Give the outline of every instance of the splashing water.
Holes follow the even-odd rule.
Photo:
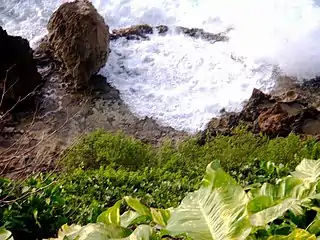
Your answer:
[[[120,90],[123,99],[139,117],[149,116],[154,118],[163,124],[192,132],[201,129],[210,118],[218,115],[221,108],[229,110],[240,110],[242,101],[249,97],[254,87],[269,91],[275,84],[273,71],[275,66],[280,68],[282,73],[299,79],[310,78],[320,73],[320,48],[318,44],[320,37],[320,2],[308,0],[241,0],[155,0],[151,1],[139,0],[96,0],[92,2],[109,25],[111,29],[144,23],[152,25],[164,24],[171,26],[197,27],[213,33],[221,32],[231,27],[234,29],[228,34],[230,41],[211,44],[201,39],[195,39],[172,32],[165,36],[152,35],[149,41],[129,41],[121,39],[111,43],[112,50],[107,64],[101,71],[110,83]],[[30,40],[33,46],[46,32],[45,26],[52,12],[64,1],[60,0],[1,0],[0,11],[0,24],[11,34],[20,35]]]

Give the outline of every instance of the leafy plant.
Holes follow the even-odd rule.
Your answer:
[[[192,138],[175,145],[169,140],[157,148],[121,134],[114,135],[100,131],[87,135],[76,145],[69,149],[69,153],[62,163],[67,171],[51,176],[45,181],[48,176],[33,177],[24,182],[0,179],[0,203],[4,198],[6,202],[0,209],[0,225],[3,225],[15,235],[33,239],[52,236],[63,223],[87,224],[96,222],[98,216],[107,208],[112,206],[120,199],[128,195],[139,198],[141,202],[153,208],[162,208],[177,207],[188,192],[192,192],[200,187],[202,177],[207,165],[218,158],[221,165],[243,188],[247,195],[255,189],[260,189],[264,183],[268,183],[275,188],[279,180],[289,175],[302,158],[320,158],[320,144],[313,139],[302,140],[299,136],[291,135],[286,138],[269,139],[264,136],[258,136],[242,131],[238,131],[232,136],[217,136],[202,146],[198,145],[196,138]],[[297,228],[305,229],[311,233],[318,234],[318,212],[315,208],[319,206],[319,200],[312,199],[301,206],[303,214],[296,216],[289,210],[273,221],[266,227],[255,227],[251,235],[259,236],[259,239],[266,239],[272,235],[288,235]],[[281,199],[269,201],[272,206],[278,205]],[[121,212],[128,210],[129,206],[121,204]],[[132,211],[126,214],[134,217],[136,212]]]
[[[11,232],[5,229],[4,227],[0,227],[0,240],[13,240]]]
[[[15,239],[30,239],[41,238],[51,236],[56,233],[56,229],[68,221],[64,211],[66,206],[64,200],[61,195],[61,191],[60,186],[56,183],[54,179],[48,176],[41,175],[36,178],[30,178],[26,181],[18,182],[5,179],[0,179],[0,224],[12,232]]]
[[[151,149],[151,146],[143,143],[139,140],[126,136],[121,133],[113,134],[105,132],[101,130],[98,130],[82,138],[78,144],[69,149],[62,163],[67,169],[74,169],[80,167],[84,169],[93,169],[98,168],[101,166],[107,166],[112,165],[116,167],[122,166],[134,170],[144,166],[148,166],[152,165],[151,157],[153,153]]]
[[[265,136],[257,136],[249,132],[240,130],[236,130],[234,136],[218,136],[213,138],[204,145],[200,146],[197,138],[189,138],[178,144],[174,144],[169,139],[161,144],[159,147],[155,147],[120,133],[114,134],[99,130],[89,134],[84,137],[75,145],[69,148],[66,156],[62,161],[63,168],[72,169],[81,167],[83,169],[97,169],[103,166],[112,166],[116,168],[122,167],[132,171],[146,167],[155,167],[172,172],[181,173],[201,182],[202,173],[210,162],[218,159],[222,167],[228,172],[234,171],[239,173],[239,169],[244,168],[244,166],[251,167],[256,161],[271,162],[277,165],[281,164],[285,164],[290,171],[304,158],[309,158],[316,159],[320,158],[320,144],[313,138],[302,140],[299,136],[292,134],[285,138],[280,137],[271,139]]]
[[[135,171],[130,171],[122,169],[116,170],[110,167],[106,168],[101,168],[97,170],[77,170],[60,177],[61,188],[63,197],[67,204],[71,206],[76,206],[73,211],[69,216],[70,221],[76,223],[83,224],[96,221],[98,215],[106,208],[111,206],[124,197],[128,195],[140,198],[143,203],[151,207],[165,208],[178,206],[186,193],[196,190],[199,184],[193,183],[190,178],[179,173],[170,172],[154,168],[148,168]]]
[[[315,240],[319,217],[315,218],[305,231],[294,225],[289,234],[278,234],[273,236],[268,234],[268,230],[275,220],[280,219],[291,213],[295,216],[304,214],[303,208],[308,208],[320,213],[319,208],[312,200],[319,199],[319,175],[320,160],[310,160],[304,159],[292,174],[279,180],[276,184],[265,183],[260,187],[253,188],[247,192],[228,174],[224,172],[217,162],[209,163],[200,189],[187,195],[178,207],[165,210],[150,209],[140,203],[138,199],[126,197],[104,212],[98,218],[98,223],[81,226],[74,225],[70,227],[64,225],[57,239],[81,239],[85,240],[94,239],[160,239],[165,236],[178,237],[201,240],[256,239],[279,240],[302,239]],[[120,215],[121,205],[125,202],[131,209]]]
[[[125,197],[124,200],[120,200],[113,206],[99,216],[96,223],[92,223],[82,227],[78,225],[64,225],[58,233],[58,237],[50,240],[62,240],[66,239],[75,240],[79,238],[89,240],[93,239],[97,240],[102,239],[128,239],[126,240],[135,239],[160,239],[160,235],[153,230],[152,226],[159,224],[165,225],[170,214],[168,210],[164,210],[150,209],[145,206],[137,199],[130,197]],[[120,208],[123,201],[132,209],[120,215]],[[132,231],[132,226],[135,226]]]

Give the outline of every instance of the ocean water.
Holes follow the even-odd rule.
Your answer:
[[[202,129],[212,116],[218,116],[221,109],[240,111],[242,102],[250,97],[254,87],[267,91],[273,89],[276,79],[275,68],[282,74],[303,80],[320,74],[320,1],[304,0],[162,0],[147,1],[143,0],[94,0],[92,1],[111,29],[144,23],[152,25],[166,24],[173,30],[166,36],[151,35],[149,41],[128,41],[121,39],[111,43],[111,53],[107,63],[100,72],[107,77],[107,81],[120,90],[122,98],[139,117],[149,116],[155,119],[161,124],[192,132]],[[60,0],[0,0],[0,24],[11,34],[20,35],[28,39],[33,47],[37,42],[46,32],[46,24],[53,11],[64,1]],[[211,44],[203,40],[190,38],[174,32],[174,26],[195,27],[214,33],[221,32],[231,27],[233,30],[228,33],[230,41]]]

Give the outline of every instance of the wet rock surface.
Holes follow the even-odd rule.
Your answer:
[[[267,135],[272,138],[280,136],[285,137],[292,133],[303,135],[307,135],[320,136],[320,108],[318,107],[320,102],[320,80],[317,78],[306,81],[302,84],[296,83],[291,78],[291,86],[284,88],[276,89],[268,95],[257,89],[254,89],[250,98],[244,105],[243,110],[239,113],[224,113],[218,118],[214,118],[207,124],[207,128],[202,132],[200,142],[201,144],[205,143],[206,139],[220,134],[225,135],[232,135],[232,131],[237,127],[241,125],[247,126],[249,130],[255,133],[262,133]]]
[[[149,35],[156,33],[162,36],[167,35],[170,31],[174,31],[180,33],[193,38],[199,38],[207,41],[213,43],[220,41],[228,41],[228,37],[225,35],[232,29],[230,29],[225,32],[219,33],[217,34],[206,32],[202,29],[194,28],[187,28],[178,26],[170,28],[164,25],[155,26],[155,27],[149,25],[143,24],[145,25],[135,25],[127,28],[117,29],[113,30],[110,36],[110,40],[116,40],[120,38],[125,38],[128,40],[149,40]]]
[[[166,138],[177,142],[188,136],[186,132],[177,131],[172,128],[162,126],[151,118],[140,118],[134,115],[122,100],[119,91],[111,86],[103,76],[95,75],[91,76],[89,85],[82,91],[71,91],[63,75],[63,64],[53,54],[51,49],[47,47],[48,41],[47,35],[34,53],[38,70],[42,76],[44,84],[37,96],[38,107],[34,113],[25,115],[22,111],[22,117],[8,115],[6,121],[2,121],[3,126],[0,130],[0,175],[15,178],[20,178],[41,171],[56,171],[57,160],[62,159],[67,147],[74,143],[82,135],[99,128],[112,132],[122,131],[126,134],[138,138],[145,142],[157,145]],[[301,84],[290,78],[282,77],[279,81],[279,85],[271,94],[266,94],[257,89],[253,90],[252,96],[244,105],[243,110],[239,113],[230,113],[223,111],[221,117],[212,119],[208,124],[206,130],[201,133],[200,144],[204,144],[207,138],[220,134],[232,136],[234,128],[242,124],[246,124],[249,130],[255,133],[263,132],[271,137],[286,136],[291,132],[306,135],[320,135],[320,78],[313,79]],[[115,30],[110,34],[110,40],[115,41],[120,38],[147,41],[152,33],[167,34],[171,30],[166,26],[153,27],[146,25],[137,25],[130,28]],[[202,38],[213,43],[217,41],[228,41],[224,33],[216,34],[207,33],[198,29],[177,28],[173,31],[178,31],[191,37]]]

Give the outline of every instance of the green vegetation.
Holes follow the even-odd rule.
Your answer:
[[[194,176],[200,181],[207,164],[214,160],[219,160],[223,168],[229,171],[236,171],[241,167],[258,159],[261,161],[270,161],[276,164],[284,164],[293,169],[302,158],[306,158],[315,159],[320,158],[320,145],[313,139],[301,140],[300,137],[292,134],[285,138],[280,138],[270,139],[265,136],[256,136],[248,132],[244,129],[237,129],[234,136],[219,136],[210,140],[205,146],[198,146],[196,138],[192,138],[185,141],[176,146],[169,141],[164,142],[161,147],[155,148],[140,141],[120,134],[115,135],[101,131],[97,131],[92,133],[80,140],[79,144],[73,147],[68,153],[62,162],[64,167],[67,164],[68,169],[80,168],[85,169],[96,169],[105,166],[116,168],[122,167],[128,170],[132,170],[141,169],[145,167],[154,167],[173,172],[181,172],[185,175],[189,175],[191,180]]]
[[[163,237],[204,240],[252,239],[273,240],[281,239],[288,240],[293,239],[300,240],[316,240],[320,232],[320,210],[319,206],[320,194],[320,160],[310,160],[304,159],[292,174],[279,179],[276,184],[265,183],[253,186],[247,191],[242,187],[227,173],[221,168],[218,162],[212,162],[207,166],[206,173],[198,190],[187,194],[178,207],[167,209],[148,208],[137,199],[127,196],[118,201],[114,205],[98,216],[97,223],[91,223],[85,226],[75,225],[64,225],[60,231],[57,238],[51,240],[63,240],[68,239],[72,240],[81,239],[85,240],[120,239],[148,239],[159,240]],[[121,214],[121,206],[124,202],[129,209]],[[3,230],[3,235],[8,236],[8,232]],[[307,212],[312,213],[307,216]]]
[[[152,165],[151,161],[153,152],[150,145],[144,144],[140,141],[134,139],[130,137],[127,137],[120,133],[114,134],[106,133],[100,130],[88,135],[82,139],[80,144],[74,146],[64,159],[63,166],[67,166],[67,168],[72,169],[80,167],[85,169],[92,168],[98,168],[101,166],[107,166],[111,165],[116,166],[123,166],[134,170]]]
[[[320,159],[320,144],[313,139],[302,140],[297,136],[291,135],[286,138],[276,138],[271,140],[264,136],[255,136],[242,129],[238,129],[233,137],[219,136],[211,140],[203,146],[199,146],[195,137],[177,145],[172,144],[169,140],[157,148],[120,134],[113,135],[99,130],[81,139],[79,143],[67,151],[67,155],[61,162],[66,170],[58,174],[41,174],[20,182],[6,179],[0,179],[0,225],[11,231],[16,239],[25,239],[48,238],[57,233],[57,229],[64,224],[76,224],[83,225],[96,222],[99,215],[106,209],[116,204],[118,200],[128,196],[140,199],[141,203],[152,208],[166,209],[172,207],[177,208],[189,192],[193,192],[203,185],[201,181],[203,173],[210,162],[219,161],[223,169],[236,180],[238,184],[246,190],[263,183],[275,184],[278,179],[288,175],[299,163],[303,158],[314,159]],[[310,220],[315,218],[315,212],[307,209],[301,218],[292,216],[284,218],[280,217],[269,223],[267,233],[287,235],[288,231],[282,230],[296,226],[305,230]],[[121,204],[121,212],[129,210],[131,206]],[[255,228],[257,234],[263,235],[266,228],[262,229]],[[303,218],[309,219],[299,221]]]

